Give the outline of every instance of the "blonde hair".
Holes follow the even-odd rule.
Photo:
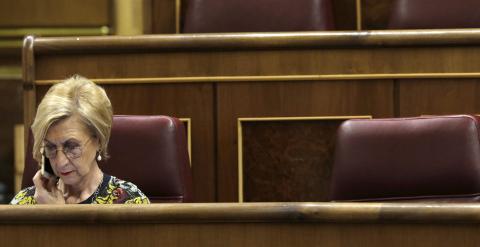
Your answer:
[[[40,163],[42,158],[41,149],[43,145],[43,141],[50,126],[59,121],[75,115],[79,117],[91,133],[92,136],[98,138],[100,149],[100,155],[105,158],[109,158],[107,150],[111,130],[113,113],[111,103],[104,89],[94,83],[86,78],[78,75],[75,75],[62,82],[54,85],[50,88],[40,103],[38,107],[34,122],[31,127],[34,136],[33,157]]]

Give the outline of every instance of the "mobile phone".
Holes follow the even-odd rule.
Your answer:
[[[42,154],[41,174],[44,177],[48,179],[52,179],[57,178],[57,177],[54,172],[49,159],[47,158]]]

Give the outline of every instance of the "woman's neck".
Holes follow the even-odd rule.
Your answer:
[[[84,177],[80,183],[73,185],[66,185],[60,180],[59,184],[59,188],[63,190],[66,203],[78,203],[83,201],[89,198],[97,189],[101,185],[103,178],[103,173],[98,166],[99,165],[94,165],[93,169],[92,169],[88,175]]]

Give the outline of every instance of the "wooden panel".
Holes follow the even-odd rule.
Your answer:
[[[376,81],[333,81],[311,82],[279,82],[252,84],[254,83],[241,83],[219,84],[217,90],[218,137],[217,144],[219,148],[218,157],[217,187],[219,201],[238,201],[237,149],[237,119],[243,117],[269,117],[302,116],[338,116],[371,115],[375,117],[393,117],[393,82],[386,80]]]
[[[410,79],[408,80],[397,80],[398,87],[399,111],[399,116],[441,115],[440,114],[480,114],[480,79]]]
[[[323,74],[416,73],[465,72],[478,72],[480,61],[480,47],[443,47],[439,49],[435,47],[398,47],[400,48],[344,49],[339,48],[306,50],[254,51],[193,52],[171,52],[142,54],[69,54],[53,56],[38,56],[37,60],[36,79],[61,79],[81,71],[84,76],[98,78],[155,77],[206,76],[255,75],[313,75]],[[110,64],[100,70],[97,64]]]
[[[59,26],[108,26],[110,20],[111,0],[72,0],[68,1],[60,0],[44,0],[40,1],[22,0],[4,0],[0,2],[0,27],[30,27],[35,26],[39,27],[46,26],[52,27]]]
[[[177,21],[176,12],[176,0],[151,0],[151,24],[152,26],[151,33],[156,34],[166,34],[170,33],[171,34],[176,33],[176,19]]]
[[[353,246],[417,246],[421,247],[466,246],[477,246],[480,239],[479,216],[480,212],[478,204],[390,204],[312,203],[269,203],[254,204],[203,204],[127,206],[123,205],[111,206],[94,205],[50,206],[46,207],[38,206],[21,207],[15,206],[0,206],[0,237],[6,246],[51,246],[52,242],[59,245],[78,246],[249,246],[326,246],[330,247]]]
[[[214,141],[213,88],[212,84],[185,84],[177,85],[165,84],[147,85],[103,85],[112,103],[115,114],[150,115],[168,115],[180,118],[190,118],[192,126],[192,151],[191,155],[192,159],[193,185],[194,201],[199,202],[206,202],[215,201],[215,172]],[[37,87],[38,95],[37,99],[38,103],[46,92],[47,86]]]
[[[243,159],[241,164],[243,173],[239,183],[243,183],[243,202],[271,202],[280,201],[284,202],[319,201],[328,201],[332,166],[333,166],[336,131],[344,119],[332,119],[309,120],[269,121],[241,121],[242,134],[240,133],[242,140]]]
[[[472,224],[439,225],[425,224],[326,224],[253,223],[193,224],[171,224],[140,224],[118,225],[79,225],[73,224],[51,225],[5,225],[0,227],[0,234],[6,246],[50,246],[53,237],[57,245],[80,246],[167,246],[231,246],[235,247],[258,246],[274,247],[289,246],[324,246],[328,247],[361,246],[379,247],[384,246],[401,247],[405,246],[424,247],[478,246],[480,232],[476,226]]]
[[[387,29],[391,10],[394,0],[362,0],[362,29],[367,30],[383,29]]]

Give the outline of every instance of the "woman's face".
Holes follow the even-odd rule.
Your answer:
[[[81,121],[76,115],[62,120],[54,124],[48,129],[44,142],[44,148],[45,152],[49,151],[54,154],[49,160],[56,175],[59,176],[66,185],[75,185],[80,183],[95,170],[93,169],[97,164],[95,158],[99,146],[97,138],[92,137],[86,126]],[[56,154],[55,149],[57,149]]]

